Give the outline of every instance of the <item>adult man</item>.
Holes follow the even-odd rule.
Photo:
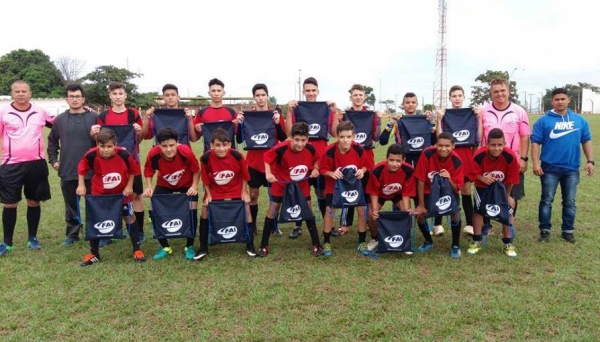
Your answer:
[[[552,205],[558,184],[560,183],[562,195],[562,239],[572,243],[576,242],[573,234],[576,211],[576,190],[580,179],[579,172],[581,154],[579,146],[581,144],[587,159],[585,170],[588,176],[592,176],[594,172],[593,152],[590,129],[586,120],[568,108],[570,98],[565,88],[558,88],[553,91],[551,103],[553,107],[533,125],[531,157],[533,162],[533,173],[540,177],[542,186],[539,213],[540,242],[549,242],[550,238]],[[540,144],[542,146],[540,155]]]
[[[2,166],[0,166],[0,200],[4,206],[2,216],[2,220],[4,232],[4,240],[0,247],[0,257],[13,250],[13,237],[17,216],[17,206],[21,199],[21,193],[23,189],[27,201],[28,247],[33,250],[41,249],[37,236],[41,212],[40,201],[45,201],[51,198],[48,176],[48,167],[45,161],[43,135],[43,127],[54,123],[55,117],[39,107],[30,103],[31,93],[29,86],[25,81],[17,80],[11,86],[12,103],[0,109],[0,139],[2,139]]]
[[[314,186],[319,208],[323,217],[325,217],[326,206],[325,189],[325,178],[323,175],[309,181]],[[319,94],[318,82],[314,77],[310,77],[304,80],[302,92],[307,102],[316,102]],[[330,128],[328,133],[335,138],[338,122],[337,111],[335,102],[328,101],[327,104],[330,108],[330,115],[328,119],[328,124]],[[294,108],[298,107],[298,101],[294,100],[288,101],[288,115],[285,123],[286,127],[286,134],[290,137],[292,127],[295,122],[295,117],[293,114]],[[327,140],[309,138],[309,142],[315,147],[319,155],[324,155],[328,142]]]
[[[77,167],[84,154],[96,145],[94,140],[88,133],[92,126],[96,124],[98,115],[85,109],[83,105],[85,101],[83,88],[78,84],[71,84],[66,87],[66,99],[69,109],[57,116],[48,138],[48,146],[47,151],[50,165],[57,171],[61,181],[61,188],[65,205],[66,239],[61,246],[68,246],[79,240],[79,233],[82,226],[77,213],[77,200],[76,191],[78,184],[78,176]],[[85,184],[89,193],[91,190],[90,175],[86,175]]]
[[[524,173],[527,169],[530,128],[527,112],[520,106],[509,101],[509,87],[507,81],[503,79],[493,79],[490,84],[490,93],[492,102],[483,106],[480,116],[481,120],[482,133],[481,146],[487,146],[486,140],[489,133],[493,128],[499,128],[504,132],[505,138],[506,146],[512,150],[519,159],[520,171],[520,183],[514,185],[511,192],[511,197],[515,200],[514,215],[516,216],[518,205],[518,200],[524,197]]]

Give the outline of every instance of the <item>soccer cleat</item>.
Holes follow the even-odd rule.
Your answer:
[[[95,255],[90,253],[85,256],[84,256],[83,260],[80,264],[81,267],[89,266],[99,262],[100,260],[100,258]]]
[[[143,252],[140,250],[136,250],[133,254],[134,261],[137,262],[145,262],[146,260],[146,259]]]
[[[332,228],[331,232],[331,236],[336,237],[338,237],[342,235],[340,231],[338,229]]]
[[[376,239],[371,239],[367,245],[368,250],[370,251],[375,250],[378,246],[378,240]]]
[[[428,242],[426,241],[423,245],[418,248],[418,251],[421,253],[427,252],[429,250],[433,248],[433,244],[432,242]]]
[[[139,241],[140,245],[146,241],[146,238],[144,233],[143,232],[139,232]]]
[[[474,230],[473,226],[469,225],[467,225],[463,228],[463,232],[468,235],[472,236],[474,234]]]
[[[470,255],[474,255],[478,253],[482,248],[482,244],[479,240],[478,242],[475,242],[468,247],[467,253]]]
[[[193,258],[193,260],[198,261],[202,260],[207,255],[207,251],[199,250],[195,255]]]
[[[357,245],[357,249],[363,256],[367,256],[370,254],[370,250],[368,249],[367,244],[366,242],[362,242]]]
[[[195,255],[195,251],[193,246],[187,246],[189,247],[185,247],[184,253],[185,259],[190,260],[192,260],[193,259]]]
[[[38,237],[30,237],[27,243],[27,247],[32,250],[40,250],[41,248],[41,247],[37,238]]]
[[[538,242],[550,242],[550,232],[546,231],[542,231],[541,233],[540,231],[540,237],[538,238]]]
[[[516,248],[510,244],[506,244],[505,246],[504,244],[503,250],[506,255],[512,258],[513,258],[517,257]]]
[[[561,236],[561,238],[568,242],[573,243],[573,244],[577,242],[576,241],[574,237],[573,233],[562,233]]]
[[[267,246],[263,246],[265,247],[260,247],[258,252],[258,256],[263,258],[268,256],[269,252],[269,247]]]
[[[171,247],[163,247],[165,248],[160,248],[157,252],[153,257],[153,260],[159,260],[164,258],[173,253],[173,251]]]
[[[412,255],[414,254],[414,250],[411,248],[410,248],[405,251],[404,252],[405,255]]]
[[[329,257],[327,256],[332,256],[332,251],[330,243],[325,243],[323,246],[323,255]]]
[[[439,236],[443,235],[445,231],[442,225],[436,225],[435,227],[434,225],[433,235],[435,236]]]
[[[102,248],[113,243],[115,243],[111,240],[113,239],[100,239],[99,244],[99,248]]]
[[[276,236],[281,237],[283,234],[279,229],[277,226],[272,232],[272,234],[274,234]]]
[[[79,241],[79,238],[68,238],[61,244],[62,247],[67,246],[74,244],[74,243]]]
[[[325,253],[324,252],[323,248],[319,245],[313,245],[312,254],[312,255],[316,257],[321,256]]]
[[[459,247],[457,246],[453,246],[451,249],[451,250],[450,254],[452,258],[460,258],[462,253]]]
[[[253,244],[247,244],[246,248],[246,252],[249,257],[256,257],[257,254],[255,248]]]
[[[13,250],[13,246],[7,245],[7,244],[3,242],[4,243],[0,244],[0,256],[4,256],[5,255]]]
[[[295,239],[299,237],[302,233],[302,228],[300,226],[296,226],[292,231],[289,236],[290,239]]]

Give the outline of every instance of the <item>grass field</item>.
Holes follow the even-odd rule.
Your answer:
[[[271,254],[265,259],[248,259],[241,245],[212,247],[208,258],[199,263],[183,259],[183,241],[173,241],[174,255],[164,260],[135,264],[131,258],[131,245],[127,239],[102,249],[103,263],[82,269],[77,265],[89,249],[84,241],[68,247],[59,246],[64,239],[63,205],[58,176],[51,170],[52,199],[43,205],[39,238],[43,249],[37,253],[26,249],[25,203],[20,203],[14,251],[0,259],[0,338],[9,341],[111,341],[206,340],[273,341],[311,340],[315,341],[394,340],[459,341],[466,340],[595,341],[600,339],[600,288],[599,233],[595,231],[598,218],[600,174],[592,178],[582,176],[578,194],[576,229],[577,245],[560,240],[560,193],[555,200],[552,241],[548,244],[538,243],[537,212],[540,188],[539,179],[532,174],[530,165],[526,177],[526,197],[519,204],[516,241],[518,258],[510,259],[502,253],[499,233],[491,236],[489,246],[475,257],[466,256],[467,240],[462,238],[463,257],[456,260],[449,257],[450,234],[434,239],[435,249],[424,255],[383,255],[377,260],[363,257],[355,251],[356,231],[332,240],[334,256],[328,259],[310,257],[310,240],[307,232],[295,241],[282,236],[271,238]],[[149,260],[159,247],[156,241],[148,240],[142,247]],[[258,226],[261,231],[268,195],[262,190]],[[593,132],[600,132],[600,116],[588,117]],[[376,160],[384,157],[384,147],[376,149]],[[292,226],[285,224],[282,229],[287,236]],[[597,157],[600,149],[597,139],[594,144]],[[146,221],[145,232],[151,232],[150,225]],[[416,244],[423,242],[419,232]]]

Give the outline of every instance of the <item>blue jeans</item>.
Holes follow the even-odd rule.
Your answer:
[[[572,233],[574,229],[574,222],[576,214],[576,192],[580,179],[579,171],[560,168],[551,172],[546,172],[540,177],[542,187],[541,194],[541,198],[539,206],[539,227],[542,232],[549,232],[551,229],[551,217],[552,205],[558,185],[560,184],[562,197],[562,224],[561,228],[563,233]]]

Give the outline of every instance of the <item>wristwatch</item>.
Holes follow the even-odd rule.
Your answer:
[[[587,163],[590,164],[594,165],[595,167],[595,163],[594,160],[588,160]]]
[[[520,157],[520,159],[526,162],[528,162],[529,158],[527,157]]]

